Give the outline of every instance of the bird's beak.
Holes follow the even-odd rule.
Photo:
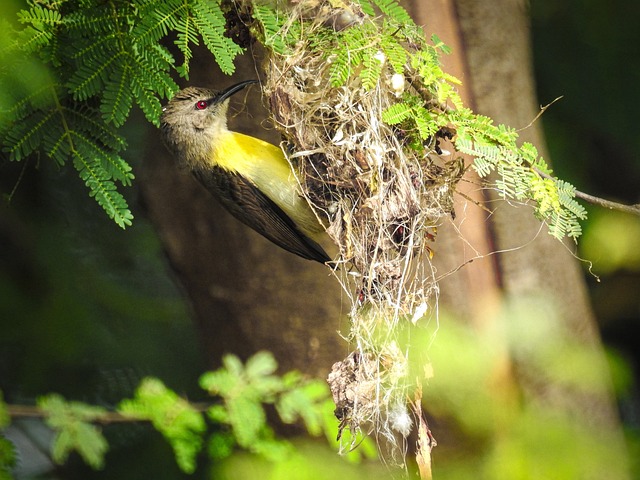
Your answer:
[[[218,104],[222,102],[231,96],[244,88],[248,85],[258,83],[258,80],[248,80],[236,84],[229,87],[219,92],[215,99]]]

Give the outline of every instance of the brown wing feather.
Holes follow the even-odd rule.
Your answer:
[[[299,231],[295,224],[288,215],[252,183],[241,176],[218,167],[205,170],[195,170],[194,174],[198,179],[220,202],[232,215],[280,247],[303,258],[325,263],[331,259],[320,245]]]

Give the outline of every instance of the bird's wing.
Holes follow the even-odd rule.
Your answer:
[[[313,260],[323,263],[329,262],[330,258],[320,245],[302,233],[288,215],[252,183],[240,175],[218,167],[205,170],[195,170],[194,174],[198,179],[223,205],[232,215],[274,243],[288,251],[306,259]]]

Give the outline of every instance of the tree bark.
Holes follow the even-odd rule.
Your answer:
[[[465,216],[464,221],[467,231],[477,231],[473,236],[464,235],[481,254],[488,246],[500,254],[490,257],[495,263],[485,260],[466,266],[485,270],[484,274],[470,271],[453,279],[447,278],[440,283],[449,307],[468,318],[480,329],[495,329],[495,323],[502,321],[494,310],[497,285],[503,298],[529,298],[548,302],[556,313],[551,320],[555,325],[558,338],[550,339],[566,346],[576,341],[595,359],[591,366],[597,373],[599,385],[587,393],[544,381],[532,366],[513,358],[508,359],[515,381],[524,392],[528,402],[537,402],[576,418],[596,431],[605,432],[621,451],[625,450],[612,392],[610,377],[579,262],[572,253],[576,245],[562,244],[549,235],[527,206],[516,207],[500,201],[490,217],[485,219],[480,215]],[[520,140],[534,143],[543,157],[548,158],[539,122],[531,124],[541,109],[536,100],[532,62],[527,2],[520,0],[436,0],[429,2],[413,1],[409,6],[417,23],[426,25],[455,50],[452,55],[443,59],[446,69],[464,81],[461,93],[467,104],[478,113],[486,115],[501,123],[520,129]],[[467,242],[461,242],[456,230],[444,229],[447,244],[452,246],[443,262],[446,267],[463,264],[469,257]],[[497,201],[496,192],[483,192],[484,199]],[[466,296],[462,310],[455,300]],[[479,280],[484,291],[478,291]]]

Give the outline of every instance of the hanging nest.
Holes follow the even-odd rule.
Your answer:
[[[396,340],[401,331],[435,309],[438,293],[431,261],[437,228],[444,218],[453,215],[453,192],[464,171],[461,160],[448,160],[441,155],[440,143],[451,139],[454,132],[444,127],[425,141],[422,149],[410,148],[407,133],[382,121],[382,113],[395,103],[405,89],[422,96],[419,80],[397,75],[382,54],[375,60],[381,63],[381,73],[374,85],[365,86],[356,66],[343,84],[336,86],[332,79],[332,62],[336,58],[310,41],[318,31],[349,29],[372,20],[354,3],[335,8],[327,2],[301,1],[288,11],[289,18],[280,32],[282,38],[292,34],[293,25],[303,25],[303,32],[293,48],[282,54],[271,52],[267,61],[264,90],[275,124],[284,137],[284,147],[305,196],[339,250],[334,271],[351,302],[351,331],[345,336],[356,350],[343,361],[336,363],[329,378],[342,428],[372,430],[391,439],[408,433],[407,421],[398,421],[398,416],[409,416],[405,408],[407,397],[407,356]]]

